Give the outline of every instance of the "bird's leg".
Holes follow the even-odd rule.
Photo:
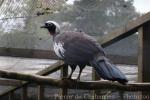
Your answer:
[[[85,67],[85,65],[79,65],[79,70],[80,68],[79,72],[79,76],[78,74],[77,80],[80,80],[80,78],[82,71]]]
[[[70,65],[71,69],[71,71],[70,75],[66,78],[71,79],[73,73],[76,68],[76,65]]]

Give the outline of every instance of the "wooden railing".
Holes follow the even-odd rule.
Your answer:
[[[110,45],[120,40],[138,32],[139,51],[138,55],[139,53],[138,60],[138,78],[140,82],[150,82],[150,77],[148,77],[148,76],[150,72],[150,62],[149,64],[150,55],[149,50],[150,52],[150,13],[148,13],[144,15],[132,21],[131,21],[125,25],[121,28],[118,29],[111,33],[104,36],[101,40],[102,46],[105,47]]]
[[[120,28],[109,34],[107,34],[103,37],[98,39],[98,40],[104,48],[120,40],[138,32],[139,46],[139,55],[137,59],[138,59],[138,81],[140,82],[150,82],[150,76],[149,78],[150,68],[150,61],[149,63],[150,55],[150,18],[150,13],[148,13],[136,19],[131,21],[125,25],[121,28]],[[21,87],[22,89],[22,100],[27,100],[27,86],[29,82],[25,82],[22,84],[21,82],[21,86],[20,83],[20,81],[15,81],[5,80],[5,82],[9,81],[10,83],[5,85],[10,85],[12,81],[12,85],[16,82],[19,86],[15,87],[12,88],[7,91],[4,92],[6,93],[0,94],[0,96],[4,95],[9,94],[10,100],[11,100],[13,91]],[[65,65],[61,62],[59,62],[54,65],[48,68],[49,69],[44,69],[44,70],[36,74],[41,75],[46,75],[50,73],[54,72],[57,70],[61,69],[61,77],[65,77],[67,75],[68,71],[68,67],[61,67]],[[44,92],[44,87],[43,85],[39,85],[38,88],[38,100],[43,100]],[[61,91],[61,95],[67,95],[67,90],[66,88],[62,88]],[[95,80],[99,79],[99,78],[96,74],[94,70],[93,71],[92,79]],[[92,92],[95,94],[96,92],[97,91]],[[2,83],[3,85],[5,84],[3,83]],[[142,84],[146,85],[144,83]],[[148,84],[149,87],[149,83]]]
[[[29,82],[23,81],[11,80],[7,80],[5,79],[0,81],[2,81],[0,84],[0,85],[7,86],[13,86],[2,93],[0,94],[0,98],[1,97],[8,94],[9,96],[9,100],[14,100],[12,99],[13,97],[11,96],[14,91],[20,88],[22,88],[22,94],[21,92],[22,96],[21,94],[21,100],[27,100],[27,91]],[[62,68],[63,65],[64,67],[64,63],[62,61],[58,61],[58,62],[40,71],[35,74],[44,76],[52,73],[57,71],[58,70]],[[45,92],[42,92],[44,88],[43,86],[39,85],[38,90],[38,94],[39,94],[38,98],[39,98],[38,100],[44,100],[42,99],[41,98],[43,97],[42,94],[43,93]]]

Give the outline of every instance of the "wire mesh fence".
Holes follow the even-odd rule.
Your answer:
[[[44,30],[44,32],[40,30],[40,25],[43,21],[44,23],[44,17],[48,16],[55,11],[59,10],[64,1],[65,0],[10,0],[1,0],[0,5],[0,13],[1,11],[0,18],[0,47],[15,48],[35,49],[50,49],[51,47],[51,42],[49,42],[50,46],[42,44],[46,42],[46,40],[51,41],[48,37],[47,39],[47,35]],[[46,34],[41,34],[41,33],[45,33]]]

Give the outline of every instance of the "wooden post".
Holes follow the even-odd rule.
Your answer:
[[[61,77],[62,79],[66,77],[67,77],[68,73],[68,65],[64,65],[61,69]],[[60,94],[61,100],[65,100],[65,98],[63,97],[67,96],[67,94],[68,90],[63,88],[60,90]]]
[[[22,89],[21,100],[27,100],[28,99],[27,96],[27,86],[23,86]]]
[[[149,78],[150,72],[150,23],[148,23],[142,27],[140,27],[138,31],[139,33],[139,50],[138,65],[138,81],[141,82],[150,82],[150,76]]]
[[[92,69],[92,79],[93,81],[98,80],[100,80],[100,77],[97,73],[93,67]],[[92,95],[93,98],[90,99],[95,100],[97,99],[95,98],[97,94],[97,97],[100,93],[98,92],[101,92],[97,90],[93,90],[93,95],[92,93],[93,97]]]
[[[9,93],[9,100],[13,100],[13,91]]]
[[[138,40],[139,43],[138,50],[139,48],[138,53],[138,81],[141,82],[142,82],[143,78],[142,79],[143,74],[142,76],[143,72],[143,69],[142,71],[143,67],[143,27],[140,27],[138,30],[138,38],[139,42]]]
[[[43,85],[39,85],[38,88],[38,100],[44,100],[44,86]]]
[[[150,70],[150,23],[145,24],[142,28],[141,26],[138,31],[139,35],[138,33],[139,37],[139,48],[138,63],[138,81],[141,82],[150,82],[150,76],[149,78]],[[149,96],[150,94],[150,93],[146,92],[141,92],[138,94],[142,96],[141,97],[145,96]],[[140,100],[142,100],[141,98]]]

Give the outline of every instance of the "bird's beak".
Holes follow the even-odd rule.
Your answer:
[[[43,25],[39,28],[47,28],[45,27],[47,26]]]

